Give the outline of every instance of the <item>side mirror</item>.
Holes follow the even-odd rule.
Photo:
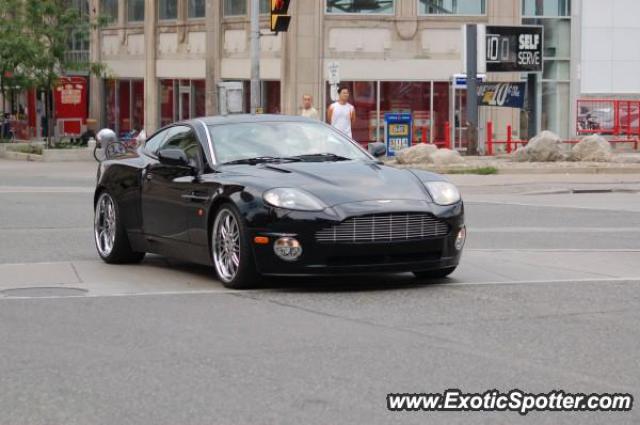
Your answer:
[[[381,142],[373,142],[375,143],[370,143],[368,146],[369,153],[375,157],[378,158],[386,155],[387,152],[385,144]]]
[[[187,156],[183,150],[170,148],[168,149],[164,149],[158,152],[158,158],[161,163],[166,165],[173,166],[189,168],[193,168],[190,164]]]

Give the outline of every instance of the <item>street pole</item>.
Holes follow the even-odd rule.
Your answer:
[[[478,59],[477,44],[477,25],[468,24],[466,34],[466,44],[467,48],[466,55],[467,71],[466,69],[467,79],[467,116],[468,138],[468,155],[478,155],[478,116],[477,93],[477,73],[478,67],[477,63]]]
[[[259,15],[259,0],[251,0],[251,29],[250,33],[251,37],[250,41],[251,67],[251,82],[250,86],[251,94],[251,105],[250,109],[251,115],[261,111],[260,84],[260,38]]]

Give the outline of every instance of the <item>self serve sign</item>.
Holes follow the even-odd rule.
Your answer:
[[[519,37],[518,65],[525,67],[530,66],[539,66],[541,63],[541,53],[538,49],[541,42],[539,34],[521,34]]]
[[[539,26],[486,26],[486,72],[542,72],[543,63],[542,59],[543,51],[543,27]]]

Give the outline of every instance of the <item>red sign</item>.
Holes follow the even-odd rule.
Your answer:
[[[56,119],[63,121],[63,133],[81,135],[81,125],[85,123],[88,115],[87,106],[87,93],[88,83],[86,77],[62,77],[54,91],[54,97],[56,104]]]

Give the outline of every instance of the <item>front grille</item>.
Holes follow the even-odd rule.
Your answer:
[[[449,233],[449,225],[430,214],[422,213],[395,213],[390,214],[362,216],[350,218],[336,225],[320,230],[316,234],[316,241],[322,243],[342,243],[408,241],[421,240],[442,237]]]

